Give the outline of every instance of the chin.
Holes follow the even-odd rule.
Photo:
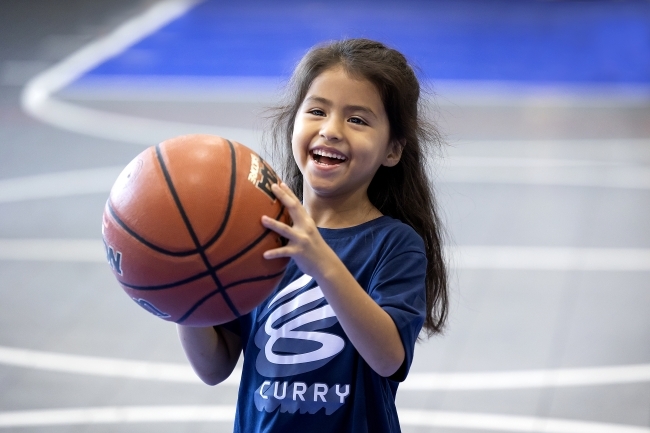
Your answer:
[[[333,186],[325,186],[321,185],[314,186],[310,184],[306,184],[307,188],[310,190],[309,194],[317,197],[321,197],[325,198],[333,196],[337,193]]]

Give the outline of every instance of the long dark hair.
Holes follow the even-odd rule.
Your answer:
[[[443,142],[437,129],[425,119],[419,82],[413,69],[401,53],[378,42],[366,39],[347,39],[316,46],[309,51],[298,64],[287,86],[283,102],[270,111],[272,140],[275,157],[279,156],[280,168],[285,181],[297,196],[302,200],[303,186],[303,177],[292,155],[291,146],[294,123],[298,109],[302,103],[314,79],[323,72],[339,65],[351,76],[368,80],[376,87],[381,97],[389,120],[391,142],[398,143],[403,147],[400,162],[394,167],[381,166],[370,183],[367,194],[372,204],[384,214],[400,220],[413,228],[424,240],[428,262],[426,272],[426,294],[427,314],[423,328],[428,336],[441,332],[445,324],[448,310],[448,290],[447,271],[442,250],[442,226],[436,207],[435,195],[426,173],[427,154]]]

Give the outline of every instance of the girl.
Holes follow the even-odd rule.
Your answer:
[[[425,172],[424,144],[437,141],[438,135],[422,119],[419,82],[402,54],[377,42],[363,39],[349,39],[313,48],[299,63],[290,82],[287,103],[277,109],[273,129],[276,148],[285,158],[284,175],[288,182],[273,186],[274,195],[287,207],[294,223],[291,227],[264,216],[261,224],[288,239],[286,246],[265,252],[265,259],[292,257],[284,277],[275,292],[253,312],[230,323],[212,328],[178,327],[185,353],[200,378],[208,384],[218,384],[230,375],[243,349],[245,353],[234,432],[399,432],[395,400],[398,383],[406,378],[413,357],[414,345],[423,326],[428,335],[440,332],[446,320],[447,302],[446,271],[441,250],[440,227],[434,200]]]

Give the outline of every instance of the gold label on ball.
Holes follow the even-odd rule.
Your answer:
[[[278,182],[277,176],[264,160],[260,159],[256,154],[251,154],[251,166],[248,178],[249,181],[268,196],[275,203],[276,198],[271,189],[271,185]]]

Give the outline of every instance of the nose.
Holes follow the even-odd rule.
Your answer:
[[[329,141],[339,141],[342,137],[342,129],[339,118],[338,120],[336,116],[332,116],[325,118],[321,126],[320,133],[319,131],[320,136]]]

